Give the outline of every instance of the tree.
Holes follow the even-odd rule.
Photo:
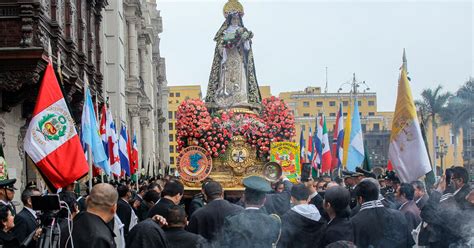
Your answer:
[[[460,130],[466,123],[468,119],[466,119],[466,109],[462,99],[457,96],[451,96],[448,101],[448,104],[443,109],[440,114],[441,119],[442,123],[450,125],[452,134],[454,139],[454,150],[453,154],[454,160],[454,165],[458,167],[458,154],[457,150],[458,146],[457,138],[459,134]]]
[[[432,155],[434,167],[434,171],[436,171],[436,153],[435,155],[436,150],[435,145],[436,147],[436,132],[438,125],[437,119],[439,115],[443,110],[448,100],[451,95],[449,92],[442,92],[442,86],[440,85],[433,89],[424,89],[421,94],[422,98],[421,100],[416,102],[419,108],[424,110],[428,116],[429,119],[431,119],[432,129],[432,139],[433,153]]]

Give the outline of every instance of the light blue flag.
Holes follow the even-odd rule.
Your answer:
[[[81,133],[83,144],[91,148],[91,151],[93,159],[93,163],[103,169],[106,174],[110,176],[110,167],[108,161],[100,135],[95,113],[92,101],[90,92],[88,87],[86,85],[85,94],[85,99],[83,107],[82,117],[81,124]]]
[[[362,131],[359,112],[357,98],[354,101],[354,106],[352,116],[351,125],[350,142],[348,150],[347,170],[351,171],[355,171],[356,167],[360,166],[364,159],[364,148]]]

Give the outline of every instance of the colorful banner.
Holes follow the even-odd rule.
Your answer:
[[[276,162],[281,166],[283,174],[284,175],[293,182],[296,182],[298,177],[301,173],[300,158],[300,145],[294,142],[272,142],[270,152],[270,161]]]

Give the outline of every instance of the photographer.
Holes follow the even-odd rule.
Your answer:
[[[16,215],[14,219],[15,226],[13,230],[15,235],[20,242],[24,241],[37,227],[37,223],[36,221],[37,217],[37,213],[32,209],[32,205],[31,196],[40,196],[41,192],[36,188],[26,188],[21,195],[21,199],[24,206],[23,210]],[[31,248],[36,247],[36,243],[33,239],[27,247]]]

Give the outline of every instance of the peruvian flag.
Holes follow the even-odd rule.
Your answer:
[[[132,136],[130,136],[130,133],[127,129],[127,137],[128,137],[126,146],[127,148],[127,155],[129,159],[130,172],[132,176],[135,172],[132,163],[132,157],[133,157],[131,145]]]
[[[322,127],[322,155],[321,168],[323,173],[331,170],[332,160],[331,154],[329,141],[327,129],[326,125],[326,121],[324,115],[323,115],[320,120]]]
[[[40,171],[55,188],[61,188],[66,186],[88,173],[88,165],[79,138],[76,131],[74,122],[70,114],[53,69],[51,62],[49,62],[46,68],[45,73],[40,88],[36,104],[33,113],[33,117],[30,122],[24,141],[24,146],[25,150]]]
[[[116,128],[111,112],[109,111],[111,110],[107,111],[106,126],[107,139],[108,145],[108,150],[109,162],[111,169],[112,173],[116,176],[120,176],[121,174],[121,169],[119,153],[118,140],[116,133]]]

